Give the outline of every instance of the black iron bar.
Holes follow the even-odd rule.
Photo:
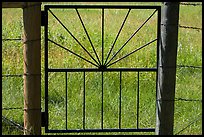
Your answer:
[[[66,95],[65,100],[65,104],[66,118],[66,131],[68,129],[67,124],[68,120],[67,122],[68,118],[66,117],[68,116],[67,113],[67,98],[68,100],[67,96],[68,92],[67,94],[68,90],[68,88],[67,88],[68,86],[67,83],[68,85],[67,80],[67,72],[65,72],[65,82],[66,80],[65,85],[65,89]]]
[[[131,10],[132,9],[129,9],[123,22],[116,37],[113,43],[113,45],[112,45],[110,50],[106,58],[106,60],[104,64],[106,65],[108,58],[109,58],[110,54],[112,51],[119,36],[121,31],[122,31],[122,29],[124,25]]]
[[[102,8],[102,65],[104,65],[104,60],[103,62],[104,58],[104,8]]]
[[[45,123],[45,132],[47,132],[50,130],[48,129],[49,123],[49,112],[47,111],[49,111],[48,107],[49,109],[48,100],[49,102],[48,92],[48,88],[49,84],[48,79],[49,74],[47,73],[49,73],[48,70],[48,15],[47,8],[46,6],[44,10],[45,12],[45,25],[44,29],[45,33],[44,32],[45,42],[45,49],[44,54],[45,58],[44,56],[45,64],[44,62],[45,72],[45,86],[46,84],[45,89],[45,116],[46,114]]]
[[[49,8],[50,13],[57,19],[57,20],[64,28],[64,29],[68,30],[67,31],[74,39],[84,50],[93,60],[97,63],[97,62],[93,57],[86,49],[79,41],[67,28],[56,16]]]
[[[103,71],[101,72],[102,76],[102,91],[101,95],[102,93],[101,98],[101,103],[102,101],[101,110],[101,129],[103,129]]]
[[[65,9],[72,8],[70,9],[77,8],[85,8],[83,9],[92,8],[97,9],[101,8],[112,9],[126,9],[130,8],[135,9],[157,9],[161,7],[162,6],[151,6],[145,5],[147,6],[141,5],[45,5],[45,8],[61,8],[59,9],[67,8]]]
[[[134,32],[131,36],[121,47],[112,57],[108,62],[106,65],[108,66],[108,65],[115,57],[127,44],[137,33],[137,31],[138,33],[140,29],[145,25],[147,21],[149,21],[152,16],[156,13],[157,9],[151,14],[152,15],[148,18],[147,18],[145,22]]]
[[[97,68],[69,68],[63,69],[53,68],[49,68],[48,71],[51,72],[85,72],[83,71],[88,72],[101,72],[101,70]],[[158,71],[157,70],[157,68],[107,68],[109,69],[104,69],[103,72],[112,72],[125,71],[123,72],[127,71],[125,72],[130,71],[128,72],[139,71],[154,72]]]
[[[137,85],[138,83],[137,88],[137,129],[139,129],[139,70],[138,72],[138,78]]]
[[[161,44],[162,46],[161,35],[161,8],[159,8],[158,11],[157,17],[158,15],[157,20],[157,46],[156,51],[157,49],[156,53],[157,52],[156,54],[157,58],[156,65],[158,69],[159,63],[159,55],[160,49],[159,51],[160,45]]]
[[[122,71],[120,71],[120,85],[119,98],[119,129],[121,129],[121,98],[122,84]]]
[[[85,26],[81,17],[78,10],[77,9],[76,7],[76,11],[81,23],[88,38],[94,52],[98,60],[98,61],[99,62],[95,61],[100,67],[101,63],[100,60],[97,54],[92,42],[88,33]]]
[[[118,59],[112,63],[108,64],[107,67],[111,66],[112,65],[125,58],[129,56],[139,50],[143,48],[156,41],[158,39],[155,39],[146,44],[136,49],[122,57]]]
[[[66,50],[80,58],[88,62],[97,67],[99,67],[97,65],[90,61],[79,55],[72,51],[68,49],[53,41],[49,39],[47,40],[62,48]]]
[[[45,133],[72,133],[87,132],[155,132],[155,129],[153,128],[142,128],[138,129],[134,128],[129,128],[115,129],[111,128],[113,129],[107,129],[103,128],[105,129],[85,129],[87,130],[79,129],[75,129],[71,130],[73,129],[67,130],[49,130]]]
[[[83,74],[84,74],[83,76],[84,76],[83,90],[83,128],[85,131],[85,84],[86,82],[85,81],[85,70]]]

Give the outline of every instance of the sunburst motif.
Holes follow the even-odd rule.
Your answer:
[[[136,35],[141,29],[153,16],[158,10],[157,9],[153,11],[153,13],[142,23],[140,27],[135,30],[132,34],[116,52],[113,52],[113,50],[118,39],[127,21],[129,16],[131,13],[131,8],[127,8],[127,11],[125,16],[117,33],[113,42],[109,47],[109,49],[107,53],[105,54],[107,55],[105,59],[104,56],[104,42],[105,44],[104,37],[104,26],[105,28],[104,21],[104,17],[105,11],[103,7],[99,10],[101,10],[101,42],[102,40],[101,49],[101,55],[102,53],[101,59],[99,56],[88,32],[82,17],[77,7],[73,9],[75,10],[75,11],[86,35],[93,51],[94,55],[94,56],[86,49],[86,45],[83,45],[74,35],[68,28],[68,27],[64,25],[62,21],[55,15],[51,9],[48,9],[49,12],[57,21],[68,33],[77,43],[88,55],[91,59],[92,60],[88,59],[82,55],[71,50],[56,42],[55,41],[48,38],[48,41],[65,50],[92,65],[98,68],[103,70],[108,68],[113,65],[117,63],[138,51],[144,48],[154,42],[158,40],[158,38],[156,38],[145,44],[137,48],[125,55],[117,59],[116,60],[116,56],[120,53],[133,37],[137,36]]]

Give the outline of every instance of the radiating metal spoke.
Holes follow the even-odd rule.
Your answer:
[[[119,36],[121,31],[122,31],[122,29],[124,25],[131,10],[132,9],[129,9],[123,22],[116,37],[110,50],[107,56],[106,60],[104,64],[106,64],[111,52],[112,52],[112,51]]]
[[[157,40],[158,39],[155,39],[150,42],[134,50],[128,54],[127,54],[124,56],[120,58],[112,63],[106,66],[108,67],[112,65],[125,58],[129,56],[139,50],[147,46]]]
[[[72,51],[68,49],[53,41],[49,39],[47,40],[62,48],[73,54],[78,57],[88,62],[97,67],[100,67],[96,64],[95,64],[92,62],[79,55]]]
[[[98,63],[96,64],[101,65],[100,59],[99,58],[94,47],[89,35],[84,24],[82,19],[80,15],[78,10],[76,9],[78,8],[75,9],[79,18],[81,23],[88,38],[94,52],[96,57],[97,57],[98,61]]]
[[[67,28],[56,16],[49,8],[50,13],[56,18],[54,19],[58,19],[57,20],[64,28],[64,29],[68,30],[67,31],[74,39],[84,50],[84,52],[85,50],[87,54],[99,65],[98,63],[93,57],[86,49],[79,41]]]
[[[146,21],[134,32],[131,36],[123,45],[122,47],[121,45],[121,47],[113,56],[108,62],[107,64],[106,62],[106,66],[110,66],[108,65],[115,57],[127,44],[137,33],[138,31],[139,33],[139,31],[146,23],[156,12],[158,10],[156,9],[151,15],[147,20],[146,18]]]

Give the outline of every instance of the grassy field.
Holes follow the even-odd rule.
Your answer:
[[[101,10],[86,10],[80,9],[78,10],[85,25],[100,61],[105,62],[111,47],[126,15],[129,10],[105,10],[104,19],[104,55],[102,55]],[[65,109],[66,111],[65,73],[57,72],[49,74],[49,129],[57,129],[61,130],[66,128]],[[101,128],[102,88],[102,77],[101,73],[95,72],[85,72],[85,99],[86,103],[85,120],[85,128]],[[138,76],[138,72],[122,72],[121,79],[121,128],[135,128],[137,124],[137,116]],[[140,72],[139,78],[139,101],[139,128],[155,128],[155,101],[156,94],[155,90],[156,72]],[[67,94],[68,98],[67,117],[68,121],[67,125],[69,129],[83,128],[84,72],[75,72],[67,74]],[[120,72],[104,72],[103,83],[103,114],[104,128],[118,128],[120,93]],[[202,135],[202,118],[190,125],[192,121],[201,116],[202,110],[202,101],[193,101],[177,100],[175,104],[174,129],[174,134],[193,135]],[[189,29],[179,28],[179,36],[177,65],[202,66],[202,36],[200,31]],[[188,68],[177,68],[176,85],[176,98],[196,100],[202,100],[202,69]],[[2,41],[2,74],[23,74],[23,44],[19,41]],[[96,68],[95,66],[63,49],[49,41],[49,68]],[[90,61],[95,62],[87,53],[69,34],[49,12],[48,38],[53,41],[63,46]],[[2,108],[23,108],[23,77],[2,77]],[[69,30],[80,42],[95,59],[97,62],[97,58],[93,50],[75,10],[61,10],[53,9],[52,11],[63,23]],[[156,42],[155,42],[110,66],[110,68],[127,67],[125,68],[144,67],[152,68],[156,66]],[[156,38],[157,12],[152,17],[130,41],[124,47],[110,63],[115,61]],[[110,55],[109,59],[114,55],[135,31],[155,10],[132,10]],[[2,9],[2,38],[17,38],[21,37],[22,27],[22,9]],[[202,27],[202,6],[180,6],[180,17],[179,24],[189,26]],[[2,115],[23,126],[23,110],[15,109],[17,110],[2,110]],[[42,62],[41,60],[42,68],[42,111],[44,111],[44,30],[42,27]],[[2,122],[3,129],[2,134],[22,134],[24,133],[14,128],[9,128],[7,124]],[[154,133],[133,132],[127,133],[119,132],[121,133],[77,133],[80,134],[122,134],[153,135]],[[125,4],[138,4],[136,3],[105,3],[114,5]],[[160,5],[160,3],[141,3],[147,5]],[[43,128],[42,133],[46,135],[52,135],[45,132]],[[103,3],[91,3],[94,4],[105,4]]]

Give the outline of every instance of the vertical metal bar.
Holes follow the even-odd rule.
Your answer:
[[[45,60],[45,65],[44,63],[45,67],[45,112],[46,118],[45,122],[46,120],[45,125],[45,132],[48,131],[48,118],[49,120],[48,115],[48,85],[49,87],[48,82],[48,14],[47,10],[48,10],[46,6],[45,9],[45,30],[44,28],[45,32],[44,34],[45,38],[45,54],[44,52],[45,56],[44,54],[45,58],[44,56]]]
[[[104,65],[104,61],[103,63],[104,57],[104,8],[102,8],[102,65]]]
[[[119,129],[121,129],[121,98],[122,84],[122,72],[120,70],[120,85],[119,98]]]
[[[161,7],[160,9],[159,7],[158,11],[157,15],[158,13],[157,26],[157,56],[156,54],[157,58],[157,63],[156,66],[157,64],[157,68],[158,70],[159,62],[159,47],[161,40]]]
[[[66,104],[65,105],[66,109],[65,107],[66,113],[66,131],[68,129],[67,126],[67,121],[68,123],[67,119],[68,121],[67,116],[67,93],[68,91],[67,86],[68,88],[67,83],[67,72],[65,72],[65,82],[66,86],[65,84],[65,90],[66,94],[65,101]]]
[[[137,83],[138,81],[137,86],[137,128],[139,128],[139,70],[138,72],[138,79]]]
[[[83,129],[85,129],[85,70],[84,72],[84,77],[83,90],[84,88],[83,95]]]
[[[160,9],[159,7],[158,11],[157,15],[158,13],[157,26],[157,40],[158,38],[157,43],[157,56],[156,54],[157,58],[157,60],[156,64],[157,62],[156,67],[157,68],[156,75],[156,96],[155,94],[157,100],[158,96],[158,86],[159,72],[158,74],[159,70],[158,72],[159,64],[159,59],[160,55],[159,50],[160,52],[159,47],[159,46],[161,42],[161,25],[160,27],[161,23],[161,7]],[[156,100],[155,102],[155,107],[156,105],[155,112],[156,110],[155,114],[156,112],[156,118],[157,116],[157,111],[158,105]],[[156,129],[155,132],[156,134]],[[157,121],[156,122],[157,124]]]
[[[101,99],[102,97],[101,101],[102,100],[101,113],[101,129],[103,129],[103,71],[101,72],[102,76],[102,94]]]

